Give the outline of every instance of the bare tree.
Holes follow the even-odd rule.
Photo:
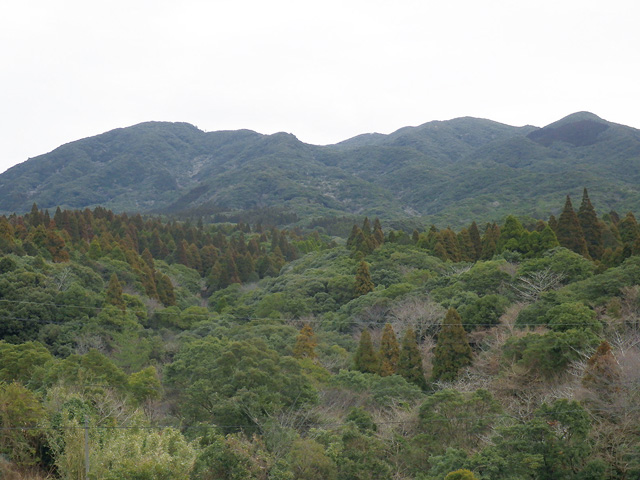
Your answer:
[[[434,335],[437,331],[446,313],[445,309],[439,304],[429,299],[426,295],[425,297],[410,297],[405,299],[394,306],[388,313],[388,319],[398,333],[404,332],[409,327],[413,328],[419,341],[423,340],[428,336]]]
[[[544,292],[558,288],[566,277],[564,273],[553,272],[549,266],[545,269],[540,271],[529,273],[518,278],[512,287],[523,302],[534,302],[538,300]]]

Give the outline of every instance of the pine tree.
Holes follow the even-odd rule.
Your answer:
[[[392,375],[397,372],[399,357],[399,345],[395,333],[391,324],[390,323],[386,323],[382,334],[380,346],[380,376],[387,376]]]
[[[356,369],[364,373],[378,373],[379,369],[379,363],[378,358],[374,350],[370,333],[367,329],[362,331],[359,344],[354,359],[354,364]]]
[[[314,332],[312,328],[309,324],[305,324],[297,336],[293,352],[294,357],[299,358],[309,358],[313,359],[317,357],[315,352],[315,348],[317,345]]]
[[[590,257],[595,260],[599,260],[602,256],[603,252],[602,234],[603,230],[601,222],[598,220],[596,212],[589,199],[587,189],[584,188],[582,200],[577,216],[584,235]]]
[[[122,287],[115,272],[113,273],[108,284],[105,296],[105,305],[112,305],[117,307],[124,311],[126,307],[123,297]]]
[[[412,328],[408,328],[403,338],[401,348],[399,354],[397,373],[407,380],[425,390],[427,383],[424,374],[422,363],[422,358],[419,351],[415,332]]]
[[[355,285],[355,296],[357,297],[368,293],[374,290],[375,286],[371,280],[368,264],[362,260],[358,267],[356,272]]]
[[[455,308],[451,307],[448,311],[443,321],[434,352],[432,376],[434,380],[451,381],[457,377],[460,369],[471,364],[472,352],[468,342],[466,333],[462,325],[460,316]]]
[[[574,210],[569,196],[567,194],[565,205],[559,218],[556,233],[559,244],[564,247],[586,257],[589,256],[587,245],[584,235],[577,216]]]

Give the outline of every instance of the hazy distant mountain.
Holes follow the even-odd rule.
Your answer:
[[[262,135],[249,130],[204,132],[186,123],[150,122],[116,130],[67,144],[16,166],[0,175],[0,212],[27,212],[35,201],[41,208],[106,206],[117,211],[162,212],[176,213],[199,208],[199,213],[280,206],[302,215],[363,214],[385,218],[420,217],[442,224],[460,224],[467,221],[499,219],[508,212],[544,218],[561,207],[566,193],[579,194],[586,185],[595,204],[602,212],[611,209],[640,211],[640,130],[601,120],[598,116],[581,111],[543,128],[510,126],[487,120],[467,117],[403,128],[389,135],[364,134],[330,146],[316,146],[303,143],[291,134]]]

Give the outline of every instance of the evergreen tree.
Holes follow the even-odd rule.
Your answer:
[[[556,233],[559,244],[564,247],[586,257],[589,256],[587,245],[584,235],[577,216],[574,210],[569,196],[567,194],[565,205],[559,218]]]
[[[384,234],[382,229],[381,224],[378,218],[374,219],[372,238],[374,242],[375,246],[374,248],[376,248],[380,246],[384,243]]]
[[[424,374],[422,363],[422,358],[419,351],[415,332],[412,328],[408,328],[403,338],[401,348],[399,354],[397,373],[403,377],[408,381],[425,390],[427,383]]]
[[[358,347],[354,359],[354,364],[356,369],[364,373],[378,373],[379,369],[379,363],[378,358],[374,350],[370,333],[367,329],[362,331]]]
[[[392,375],[397,372],[399,357],[399,345],[395,333],[391,324],[390,323],[386,323],[382,334],[380,346],[380,376],[387,376]]]
[[[486,260],[492,259],[496,252],[497,244],[498,240],[500,236],[500,229],[496,223],[487,225],[484,235],[482,239],[482,248],[481,259]]]
[[[121,285],[116,274],[117,273],[113,273],[109,281],[106,292],[105,297],[105,305],[112,305],[117,307],[124,311],[126,308],[122,294],[123,293]]]
[[[315,352],[315,348],[317,345],[314,332],[312,328],[309,324],[305,324],[297,336],[293,352],[294,357],[299,358],[309,358],[313,359],[317,357]]]
[[[631,245],[634,243],[640,232],[640,229],[633,213],[628,212],[624,219],[620,220],[617,224],[617,228],[620,236],[620,238],[623,244]]]
[[[458,248],[460,253],[461,261],[470,262],[475,261],[475,249],[472,243],[471,238],[469,232],[466,228],[462,228],[460,232],[457,234]]]
[[[453,262],[461,262],[461,257],[460,250],[458,244],[458,240],[456,235],[451,228],[448,227],[437,234],[447,255],[447,258]]]
[[[369,268],[367,262],[361,261],[358,267],[356,272],[355,285],[355,296],[357,297],[368,293],[374,290],[375,287],[371,279]]]
[[[590,257],[595,260],[599,260],[602,256],[604,248],[603,247],[602,236],[603,230],[601,222],[598,220],[596,212],[589,199],[586,187],[583,192],[582,201],[577,216],[584,235]]]
[[[155,280],[158,297],[164,306],[171,306],[176,305],[176,301],[174,288],[170,278],[160,272],[155,272]]]
[[[482,251],[482,242],[479,230],[477,225],[474,220],[468,230],[470,239],[473,247],[473,258],[475,262],[480,259]]]
[[[503,226],[500,230],[500,235],[496,247],[498,253],[505,251],[515,251],[525,253],[524,243],[526,243],[527,232],[519,220],[514,215],[508,215]]]
[[[443,321],[434,352],[432,376],[434,380],[452,381],[456,378],[460,369],[471,364],[472,352],[468,342],[466,333],[462,325],[460,316],[455,308],[451,307],[448,311]]]

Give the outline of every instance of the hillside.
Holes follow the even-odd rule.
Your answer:
[[[467,117],[403,128],[389,135],[365,134],[328,146],[308,145],[289,134],[262,135],[248,130],[204,132],[186,123],[149,122],[73,142],[13,167],[0,176],[0,213],[28,212],[34,202],[44,208],[83,208],[101,205],[117,211],[171,213],[197,212],[203,214],[276,207],[298,214],[300,218],[334,215],[367,215],[390,219],[412,218],[421,223],[463,225],[471,220],[499,220],[509,213],[544,218],[555,212],[566,192],[578,194],[585,185],[603,213],[613,209],[625,212],[640,207],[640,194],[636,187],[640,178],[640,130],[608,122],[592,114],[581,111],[543,128],[513,127],[488,120]]]
[[[640,229],[633,215],[597,217],[585,190],[577,212],[566,202],[558,221],[527,226],[511,215],[499,226],[417,231],[412,236],[374,220],[355,224],[348,239],[238,223],[203,224],[117,214],[105,209],[57,210],[52,217],[36,207],[24,216],[0,217],[0,414],[0,479],[82,479],[87,466],[95,479],[406,480],[525,480],[572,479],[615,480],[640,478],[640,366],[639,327]],[[570,230],[576,215],[582,230]]]

